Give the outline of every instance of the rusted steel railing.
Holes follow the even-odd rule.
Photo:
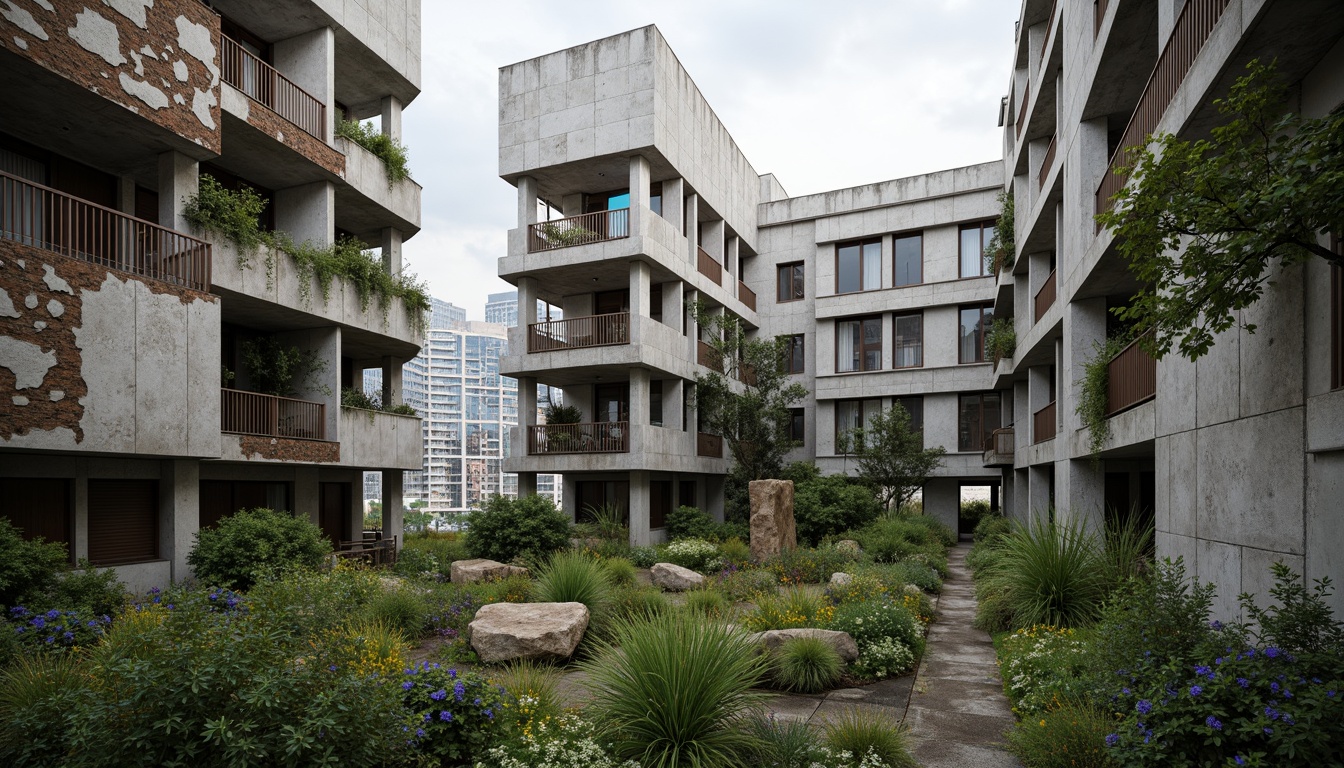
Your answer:
[[[1231,0],[1187,0],[1171,34],[1160,55],[1148,82],[1113,154],[1095,196],[1094,213],[1100,213],[1110,208],[1110,199],[1128,182],[1128,175],[1116,171],[1129,164],[1128,151],[1131,147],[1141,146],[1154,131],[1219,19]],[[1099,9],[1098,21],[1104,13],[1104,7]]]
[[[222,35],[222,78],[251,98],[267,107],[319,140],[326,141],[326,105],[322,102],[247,50],[240,43]]]
[[[697,456],[706,457],[719,458],[723,458],[723,439],[721,436],[702,432],[697,432]]]
[[[528,455],[629,452],[629,421],[586,423],[533,425],[528,427],[527,440]]]
[[[757,295],[745,283],[739,280],[738,283],[738,298],[746,307],[753,311],[757,310]]]
[[[1107,408],[1107,416],[1113,415],[1154,398],[1156,393],[1156,361],[1142,349],[1137,338],[1117,354],[1108,365]]]
[[[1057,430],[1056,401],[1052,401],[1048,404],[1033,414],[1033,444],[1040,443],[1052,439],[1056,436]]]
[[[325,404],[239,390],[223,389],[221,402],[222,420],[221,432],[298,439],[325,440]]]
[[[1055,161],[1057,148],[1057,134],[1052,137],[1045,154],[1038,176],[1038,189],[1043,189],[1046,181],[1053,167]]]
[[[528,326],[527,351],[531,353],[602,346],[628,344],[630,340],[629,312],[577,317],[534,323]]]
[[[724,373],[724,366],[721,354],[709,344],[704,341],[697,341],[697,363],[702,366],[716,371],[720,373]]]
[[[528,225],[528,253],[625,238],[629,236],[629,209],[616,209],[585,214]]]
[[[205,241],[0,171],[0,237],[106,267],[175,284],[199,291],[209,291],[211,276],[211,245]]]
[[[722,284],[722,266],[708,254],[704,249],[697,246],[698,255],[697,266],[699,272],[712,280],[716,284]]]
[[[1027,82],[1024,86],[1021,104],[1016,117],[1015,132],[1016,138],[1020,139],[1023,128],[1027,120],[1027,108],[1030,96],[1030,82]]]
[[[1051,306],[1055,303],[1057,296],[1057,271],[1053,269],[1035,295],[1034,300],[1034,322],[1039,322]]]

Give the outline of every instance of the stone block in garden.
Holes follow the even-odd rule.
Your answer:
[[[834,547],[836,549],[856,556],[862,553],[862,549],[858,541],[846,539],[835,542]]]
[[[468,627],[469,642],[483,662],[491,663],[519,659],[567,658],[572,655],[583,636],[589,621],[589,611],[581,602],[561,603],[495,603],[482,606]]]
[[[853,576],[850,574],[842,572],[836,572],[831,575],[830,580],[830,584],[838,586],[845,586],[853,582]]]
[[[705,577],[697,572],[671,563],[656,563],[651,567],[650,574],[652,584],[668,591],[684,591],[697,588],[703,585],[705,581]]]
[[[528,570],[522,567],[514,566],[487,559],[457,560],[451,563],[450,580],[454,583],[467,583],[496,580],[515,575],[528,575]]]
[[[794,486],[792,480],[753,480],[749,484],[750,506],[750,549],[753,560],[760,563],[786,549],[793,549],[797,547],[794,511]]]
[[[792,628],[790,629],[770,630],[749,635],[748,640],[772,652],[789,640],[800,637],[812,637],[820,639],[830,644],[847,664],[857,660],[859,656],[857,645],[852,636],[845,632],[812,628]]]

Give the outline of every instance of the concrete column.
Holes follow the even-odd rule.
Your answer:
[[[183,215],[186,197],[197,193],[199,168],[197,161],[176,151],[162,152],[158,157],[158,191],[159,207],[158,224],[181,231],[189,231],[190,225]]]
[[[524,229],[529,225],[538,222],[538,184],[536,178],[529,176],[518,177],[517,186],[517,214],[518,228]]]
[[[699,236],[698,201],[698,194],[692,193],[685,197],[685,233],[689,243],[688,259],[692,265],[696,264],[698,258],[697,251]]]
[[[1066,459],[1055,464],[1056,486],[1056,505],[1058,519],[1064,522],[1078,522],[1084,529],[1100,536],[1104,530],[1104,497],[1105,461],[1093,461],[1089,456],[1079,459]]]
[[[740,267],[740,237],[733,235],[724,240],[724,269],[732,276],[728,283],[732,295],[737,296]]]
[[[186,558],[194,546],[195,535],[199,528],[200,485],[199,462],[193,459],[165,460],[160,462],[159,502],[160,506],[160,557],[170,561],[172,581],[181,581],[192,574]]]
[[[728,266],[726,259],[725,248],[726,226],[723,220],[705,221],[702,226],[702,248],[724,267]]]
[[[649,163],[647,159],[639,155],[634,155],[629,158],[629,181],[628,185],[630,198],[629,219],[629,232],[636,237],[644,232],[643,217],[649,214],[650,185],[651,181]]]
[[[683,408],[683,400],[686,390],[683,380],[676,378],[663,379],[663,426],[670,430],[681,430],[683,426],[682,414]]]
[[[629,293],[629,312],[632,319],[636,317],[645,318],[650,317],[650,308],[649,304],[651,285],[651,272],[650,267],[646,262],[635,260],[629,263],[628,285]]]
[[[684,233],[684,207],[683,203],[684,189],[684,180],[679,178],[662,181],[662,217],[672,224],[675,230],[680,233]]]
[[[685,327],[684,298],[684,283],[679,280],[670,280],[662,283],[663,317],[663,322],[678,331],[683,331]]]
[[[384,355],[381,359],[382,373],[382,402],[385,407],[389,407],[401,404],[403,390],[402,383],[403,367],[394,357]]]
[[[134,177],[123,175],[117,177],[117,210],[125,214],[135,216],[136,183]]]
[[[391,536],[397,537],[399,549],[403,544],[403,471],[383,469],[382,474],[382,526],[384,538]]]
[[[535,278],[529,277],[523,277],[518,280],[517,286],[518,300],[518,321],[519,327],[526,329],[528,325],[538,322],[537,305],[539,286]]]
[[[537,379],[533,377],[518,377],[518,406],[519,422],[523,427],[534,426],[537,422]]]
[[[327,180],[276,190],[273,202],[277,229],[289,233],[296,243],[309,243],[315,246],[324,247],[333,243],[335,222],[334,209],[335,194],[333,185]]]
[[[74,554],[77,562],[81,558],[88,558],[89,554],[88,497],[88,482],[87,459],[80,458],[75,460],[75,478],[73,486],[74,506],[74,529],[72,533]]]
[[[336,113],[334,78],[335,34],[331,28],[324,27],[273,43],[273,64],[278,71],[325,105],[328,117],[323,128],[324,135],[319,137],[330,144]]]
[[[1051,467],[1047,466],[1034,466],[1029,468],[1029,486],[1025,519],[1031,521],[1047,519],[1051,504],[1049,496],[1049,488],[1051,472]]]
[[[629,375],[629,395],[630,407],[629,420],[632,425],[648,425],[650,421],[650,383],[651,377],[648,369],[636,367],[631,367]]]
[[[306,519],[315,525],[320,525],[319,486],[320,469],[315,466],[295,466],[294,471],[294,507],[293,511],[296,516]],[[352,492],[354,496],[362,497],[362,487],[358,486]],[[344,535],[347,540],[351,539],[348,523]]]
[[[576,479],[574,475],[570,474],[561,475],[562,494],[561,499],[562,512],[563,510],[572,522],[576,521],[575,508],[577,500]]]
[[[651,498],[649,472],[642,470],[629,471],[629,543],[633,546],[645,546],[651,544],[650,524]]]
[[[381,238],[382,260],[384,271],[395,277],[402,273],[402,246],[403,236],[401,230],[391,227],[382,229]]]
[[[402,113],[403,105],[397,97],[389,95],[382,98],[381,103],[381,125],[382,133],[390,137],[393,141],[400,142],[402,137]]]
[[[517,495],[519,499],[528,496],[536,495],[537,491],[537,473],[533,472],[521,472],[517,474],[518,482]]]

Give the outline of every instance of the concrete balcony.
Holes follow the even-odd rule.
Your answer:
[[[390,183],[383,161],[371,152],[353,141],[337,136],[333,142],[336,149],[345,156],[344,185],[337,184],[335,207],[337,220],[341,226],[367,242],[377,243],[382,229],[392,227],[400,230],[406,239],[421,229],[421,186],[410,178]]]
[[[341,449],[340,465],[376,469],[421,470],[423,461],[423,444],[421,418],[414,416],[354,408],[341,407],[339,424]]]
[[[509,353],[500,360],[501,374],[513,377],[534,377],[545,383],[556,386],[589,383],[598,375],[617,380],[628,377],[628,369],[633,366],[646,367],[688,380],[693,379],[696,369],[690,340],[679,331],[653,318],[625,313],[575,318],[509,329]]]
[[[698,433],[652,425],[610,422],[602,424],[523,426],[512,427],[511,442],[515,454],[527,450],[528,454],[508,456],[504,462],[504,472],[572,473],[621,472],[636,470],[685,473],[726,474],[731,462],[726,458],[698,455],[697,446],[700,441]],[[577,444],[567,441],[557,449],[554,438],[561,434],[575,433]],[[548,434],[544,442],[528,435]]]
[[[1012,427],[998,429],[994,431],[984,452],[982,461],[984,467],[991,468],[1012,467],[1015,449],[1015,433]]]

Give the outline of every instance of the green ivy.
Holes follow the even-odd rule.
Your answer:
[[[1014,197],[1009,190],[998,192],[998,199],[1001,211],[996,223],[995,231],[986,248],[992,255],[992,272],[997,275],[999,271],[1011,269],[1015,261],[1015,206]]]
[[[198,192],[186,199],[183,215],[192,224],[210,234],[221,236],[238,246],[240,267],[248,268],[249,258],[262,244],[269,244],[269,234],[260,228],[259,218],[269,201],[247,186],[235,191],[224,188],[215,178],[208,174],[200,174]]]
[[[1089,452],[1095,458],[1100,452],[1110,434],[1110,423],[1107,417],[1107,407],[1109,375],[1109,364],[1130,342],[1129,334],[1122,334],[1107,339],[1103,342],[1094,342],[1094,355],[1083,366],[1084,372],[1076,412],[1089,431]]]
[[[303,350],[296,346],[285,347],[275,337],[265,336],[243,342],[241,346],[242,358],[256,391],[283,397],[294,397],[298,385],[308,383],[313,376],[324,371],[328,365],[316,350]]]
[[[389,188],[395,183],[410,178],[408,163],[408,150],[400,142],[381,132],[358,121],[348,121],[339,119],[335,131],[336,135],[350,140],[377,156],[384,165]]]
[[[402,415],[419,416],[415,408],[407,404],[401,404],[386,406],[381,402],[381,397],[377,395],[370,395],[358,388],[342,388],[341,393],[341,407],[385,412]]]
[[[1015,354],[1016,340],[1015,329],[1012,318],[1000,318],[993,319],[987,330],[985,338],[986,351],[991,354],[995,365],[1002,359],[1011,357]]]

